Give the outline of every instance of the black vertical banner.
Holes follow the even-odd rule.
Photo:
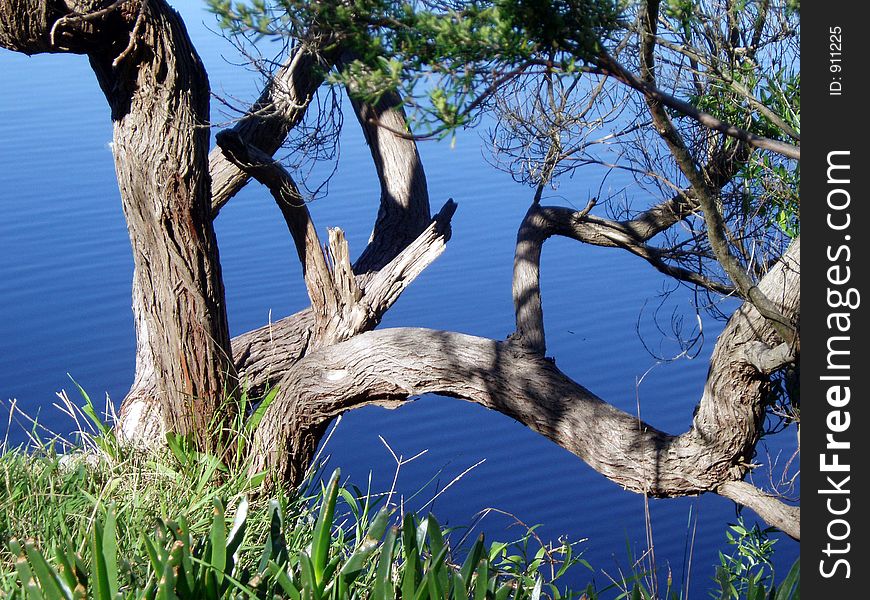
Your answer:
[[[865,83],[870,55],[870,35],[857,4],[835,1],[805,3],[801,8],[802,141],[801,182],[801,308],[801,564],[802,594],[805,598],[866,598],[867,565],[868,531],[857,517],[869,507],[870,476],[868,446],[867,383],[870,367],[865,350],[870,340],[868,331],[870,248],[868,183],[870,176],[865,123],[870,97]]]

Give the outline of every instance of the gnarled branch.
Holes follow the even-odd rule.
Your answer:
[[[679,436],[669,435],[610,405],[560,372],[554,364],[513,344],[454,333],[417,329],[398,329],[369,332],[306,356],[287,371],[278,384],[280,391],[255,436],[252,472],[268,471],[274,477],[300,477],[323,425],[341,412],[366,404],[395,405],[421,393],[438,393],[468,400],[509,415],[575,454],[608,478],[628,489],[654,496],[676,496],[716,490],[724,483],[741,478],[749,468],[749,458],[758,439],[764,413],[764,380],[745,362],[741,349],[751,341],[769,342],[776,334],[751,303],[747,302],[731,318],[714,349],[709,377],[690,430]],[[781,290],[781,311],[794,316],[799,309],[799,240],[760,283],[765,291]]]
[[[271,156],[279,149],[286,139],[288,132],[302,120],[311,101],[336,57],[337,51],[324,52],[319,49],[302,45],[297,48],[272,77],[258,99],[247,113],[231,130],[244,141]],[[222,207],[247,183],[249,175],[227,158],[218,147],[209,154],[209,169],[212,181],[212,212],[215,217]]]
[[[516,318],[516,332],[512,338],[534,352],[544,354],[546,348],[544,331],[543,310],[540,295],[540,264],[542,245],[550,236],[559,235],[593,245],[622,248],[646,260],[659,271],[676,279],[727,295],[733,290],[696,272],[669,264],[662,259],[662,251],[646,244],[646,240],[674,224],[689,214],[685,209],[692,204],[675,197],[628,221],[616,221],[589,215],[587,210],[577,211],[563,207],[532,205],[526,213],[517,236],[512,287]]]

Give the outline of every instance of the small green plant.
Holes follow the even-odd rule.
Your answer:
[[[787,600],[799,598],[799,562],[795,563],[786,577],[777,587],[775,583],[775,573],[771,559],[776,540],[769,537],[774,528],[761,529],[757,524],[750,528],[746,527],[741,516],[737,524],[730,525],[726,535],[729,544],[735,547],[731,555],[719,553],[720,564],[716,568],[715,582],[718,589],[711,592],[711,597],[717,600]]]

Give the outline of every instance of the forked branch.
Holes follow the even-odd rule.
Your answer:
[[[378,272],[361,288],[353,271],[346,239],[341,229],[330,229],[329,245],[323,249],[311,216],[290,174],[267,154],[242,141],[241,136],[229,130],[218,135],[217,142],[231,161],[270,190],[283,214],[295,242],[314,316],[313,344],[320,346],[334,344],[375,326],[404,290],[444,249],[450,234],[449,222],[457,206],[450,199],[426,229]]]
[[[723,484],[741,479],[750,469],[745,457],[751,456],[763,423],[765,382],[745,359],[741,349],[751,341],[770,342],[776,334],[751,303],[746,301],[729,321],[714,349],[709,376],[690,430],[678,436],[668,435],[607,403],[560,372],[552,362],[513,344],[449,332],[416,329],[388,329],[365,333],[310,354],[288,369],[279,383],[279,395],[270,406],[255,437],[251,472],[292,480],[302,475],[313,450],[312,441],[330,419],[347,410],[368,404],[395,406],[423,393],[437,393],[474,402],[514,418],[578,456],[603,475],[627,489],[652,496],[667,497],[718,491]],[[781,311],[795,317],[799,308],[798,241],[759,283],[765,292],[781,289]],[[770,522],[780,527],[788,526],[772,517]]]

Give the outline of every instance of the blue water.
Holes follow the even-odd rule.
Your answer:
[[[132,263],[108,145],[111,138],[109,111],[85,58],[72,56],[27,57],[3,51],[0,55],[0,186],[3,194],[3,217],[0,221],[0,402],[13,402],[59,433],[70,430],[70,422],[52,406],[60,389],[73,390],[68,373],[93,396],[120,400],[133,379],[134,353],[130,297]],[[631,567],[626,544],[638,555],[647,549],[643,498],[621,490],[570,454],[512,420],[472,404],[429,395],[400,410],[365,408],[344,416],[323,452],[362,488],[372,472],[374,490],[389,490],[397,466],[384,442],[406,459],[426,449],[427,453],[400,468],[395,492],[417,509],[464,470],[483,461],[433,502],[439,520],[457,526],[470,524],[478,512],[492,506],[528,524],[543,524],[538,533],[545,539],[588,539],[580,547],[591,564],[614,575]],[[660,292],[672,285],[640,260],[616,251],[586,247],[572,241],[551,238],[544,250],[542,283],[549,353],[564,372],[622,409],[640,413],[652,425],[677,434],[687,428],[702,388],[709,355],[721,324],[711,320],[704,323],[706,342],[698,358],[659,365],[642,345],[639,335],[666,354],[678,352],[654,327],[652,316]],[[389,312],[381,326],[423,326],[501,338],[512,332],[511,269],[516,230],[532,193],[484,163],[479,135],[468,131],[455,143],[421,144],[434,212],[450,196],[460,204],[446,253],[421,276]],[[224,209],[216,223],[223,262],[231,328],[234,335],[294,312],[307,304],[298,263],[284,225],[268,193],[251,184]],[[673,568],[675,582],[683,578],[686,549],[692,543],[692,597],[704,597],[719,550],[728,551],[724,528],[737,517],[732,502],[713,496],[649,502],[657,563]],[[345,122],[339,167],[326,196],[310,205],[318,227],[342,226],[354,252],[364,248],[377,207],[378,188],[367,150],[352,117]],[[231,46],[212,32],[212,20],[195,1],[176,2],[209,71],[213,91],[226,96],[253,99],[259,86],[257,76],[232,64],[241,61]],[[547,202],[584,206],[588,194],[597,194],[600,174],[593,172],[566,182]],[[510,518],[493,512],[479,524],[490,538],[509,539],[521,533]],[[691,295],[681,289],[664,306],[665,322],[674,309],[692,323]],[[785,537],[777,542],[776,566],[783,573],[798,555],[798,545]],[[770,452],[788,455],[795,446],[793,429],[770,441]],[[580,567],[571,580],[579,585],[591,576]],[[23,439],[23,432],[12,426],[10,440]],[[609,582],[600,572],[594,576],[601,586]],[[414,494],[434,477],[436,481],[414,498]],[[628,182],[609,179],[614,190]],[[213,120],[224,120],[215,103]],[[763,448],[756,462],[768,462]],[[693,536],[689,517],[698,521]]]

